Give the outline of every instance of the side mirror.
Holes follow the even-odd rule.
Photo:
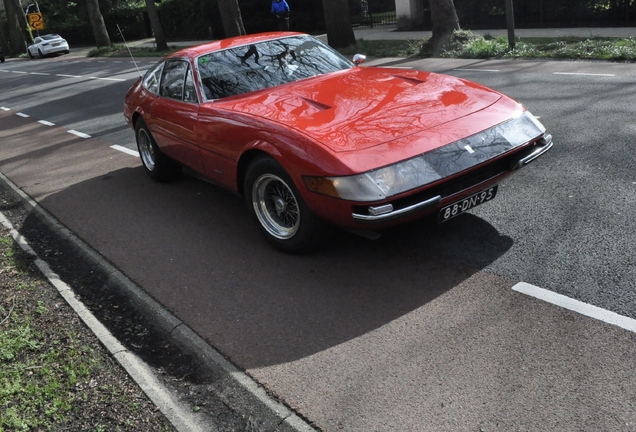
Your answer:
[[[366,60],[366,56],[361,54],[355,54],[353,57],[353,63],[357,66],[362,63]]]

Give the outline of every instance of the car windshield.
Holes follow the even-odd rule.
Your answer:
[[[202,89],[207,101],[245,93],[328,73],[351,68],[352,63],[323,43],[311,36],[292,36],[214,52],[198,57],[197,64]]]
[[[60,36],[56,34],[51,34],[47,35],[41,36],[42,39],[47,40],[51,40],[60,38]]]

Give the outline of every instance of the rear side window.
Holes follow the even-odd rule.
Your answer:
[[[148,71],[144,77],[143,86],[150,92],[157,95],[159,94],[159,84],[161,76],[162,71],[164,66],[164,62],[161,62]]]
[[[160,95],[169,98],[179,100],[183,100],[185,80],[188,67],[188,62],[176,60],[174,61],[167,61],[164,68],[163,75],[160,88],[161,88]]]

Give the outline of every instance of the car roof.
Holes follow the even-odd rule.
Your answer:
[[[171,58],[176,57],[193,59],[199,56],[210,52],[219,51],[231,48],[277,39],[284,37],[293,36],[305,35],[305,33],[295,32],[269,32],[265,33],[261,33],[239,36],[215,41],[183,49],[169,55],[165,58]]]

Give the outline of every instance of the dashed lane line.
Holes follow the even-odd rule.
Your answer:
[[[78,131],[74,130],[67,130],[67,132],[76,136],[86,139],[91,138],[91,135]],[[55,123],[44,120],[38,120],[37,122],[43,125],[48,126],[55,126],[56,124]],[[16,115],[23,118],[30,118],[30,115],[20,112],[15,113],[15,116]],[[7,107],[0,107],[0,110],[5,111],[11,111],[11,109]]]
[[[461,71],[467,71],[486,72],[501,72],[500,70],[484,69],[480,69],[462,68],[457,68],[452,70]]]
[[[558,306],[598,320],[627,330],[636,333],[636,320],[574,299],[524,282],[521,282],[512,287],[513,290]]]
[[[552,74],[557,75],[564,75],[585,76],[589,76],[608,77],[614,77],[617,75],[613,74],[606,74],[588,73],[568,72],[555,72]]]
[[[87,134],[74,130],[68,130],[67,132],[70,134],[72,134],[81,138],[87,139],[92,137],[91,136]]]
[[[113,78],[95,77],[89,77],[89,79],[103,80],[110,81],[126,81],[126,79],[117,78]]]
[[[138,157],[140,156],[138,152],[119,145],[112,145],[111,148],[116,150],[133,156]]]

